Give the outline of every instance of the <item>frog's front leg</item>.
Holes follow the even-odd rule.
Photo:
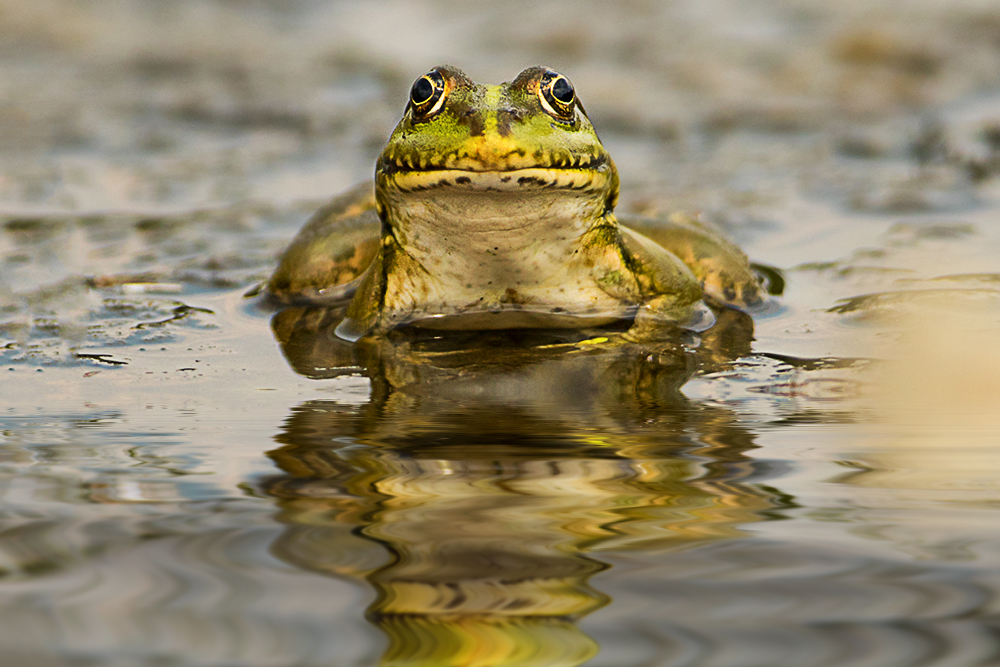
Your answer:
[[[623,303],[631,303],[636,307],[633,325],[625,336],[634,341],[649,341],[671,336],[679,328],[701,331],[710,327],[714,322],[714,315],[702,300],[703,292],[698,280],[686,265],[665,249],[641,235],[613,224],[598,226],[587,234],[606,237],[589,240],[594,277],[603,290]]]
[[[650,340],[663,337],[665,333],[680,328],[696,331],[702,331],[711,327],[715,321],[714,313],[703,302],[703,291],[697,278],[687,266],[671,253],[642,235],[622,227],[622,239],[630,260],[632,270],[642,291],[643,299],[636,312],[633,326],[627,331],[627,337],[635,341]]]
[[[379,242],[378,250],[371,264],[357,282],[357,289],[345,313],[345,318],[336,329],[337,335],[346,340],[354,341],[369,333],[384,334],[398,325],[412,319],[418,303],[424,302],[434,282],[422,265],[402,249],[393,234],[384,234]]]

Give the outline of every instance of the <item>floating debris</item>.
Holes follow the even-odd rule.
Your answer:
[[[113,358],[113,355],[104,353],[82,353],[78,352],[74,355],[80,359],[84,359],[91,360],[115,366],[121,366],[128,365],[128,362],[123,360]]]

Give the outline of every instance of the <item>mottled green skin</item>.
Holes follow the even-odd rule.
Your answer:
[[[319,211],[293,242],[267,286],[271,295],[286,302],[339,303],[350,300],[339,334],[350,339],[369,333],[382,333],[404,322],[432,328],[477,329],[592,326],[632,318],[631,338],[648,339],[676,327],[703,329],[713,321],[703,297],[734,307],[751,308],[766,298],[744,255],[729,242],[689,218],[638,224],[645,234],[620,225],[613,212],[618,194],[618,172],[577,100],[563,106],[544,93],[555,74],[541,66],[525,70],[512,82],[494,86],[477,85],[456,68],[440,67],[431,72],[441,84],[433,109],[411,102],[376,163],[375,191],[358,189]]]

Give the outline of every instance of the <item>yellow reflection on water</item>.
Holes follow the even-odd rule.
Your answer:
[[[443,400],[430,393],[420,396],[395,393],[388,399],[356,410],[320,400],[296,408],[270,455],[285,474],[268,481],[263,490],[279,499],[280,520],[289,526],[273,548],[279,557],[311,571],[366,580],[377,594],[366,615],[389,639],[381,665],[430,666],[579,665],[597,654],[597,644],[577,627],[576,620],[611,602],[590,579],[607,568],[600,553],[633,550],[675,550],[741,535],[740,526],[760,520],[779,500],[747,479],[753,471],[745,454],[754,440],[726,411],[690,405],[676,392],[663,404],[610,411],[591,404],[582,409],[563,404],[510,405],[492,402]],[[549,380],[570,368],[557,364],[544,373]],[[564,380],[578,380],[578,366]]]
[[[754,331],[750,317],[732,310],[694,347],[676,340],[655,344],[632,344],[615,332],[453,332],[447,337],[422,332],[398,332],[346,346],[329,333],[339,320],[337,312],[294,307],[276,315],[271,325],[292,368],[310,377],[329,377],[346,369],[363,370],[373,384],[371,403],[354,408],[323,400],[297,407],[276,439],[283,445],[269,454],[285,475],[271,479],[262,489],[278,500],[286,530],[273,549],[282,559],[314,572],[365,580],[377,595],[366,616],[389,639],[382,665],[463,667],[579,665],[597,654],[598,646],[575,622],[612,601],[590,580],[608,567],[600,554],[633,550],[675,550],[742,535],[740,526],[758,521],[781,501],[750,481],[753,437],[728,410],[690,403],[679,390],[697,367],[713,367],[748,349]]]

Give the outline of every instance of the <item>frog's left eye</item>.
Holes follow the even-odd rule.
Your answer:
[[[550,115],[559,120],[566,122],[572,121],[574,117],[575,90],[571,82],[564,76],[555,72],[546,72],[539,83],[538,96],[544,110]]]
[[[443,76],[436,70],[432,71],[417,79],[411,88],[410,95],[410,103],[412,107],[414,117],[424,119],[434,115],[442,106],[444,101],[445,83]]]

